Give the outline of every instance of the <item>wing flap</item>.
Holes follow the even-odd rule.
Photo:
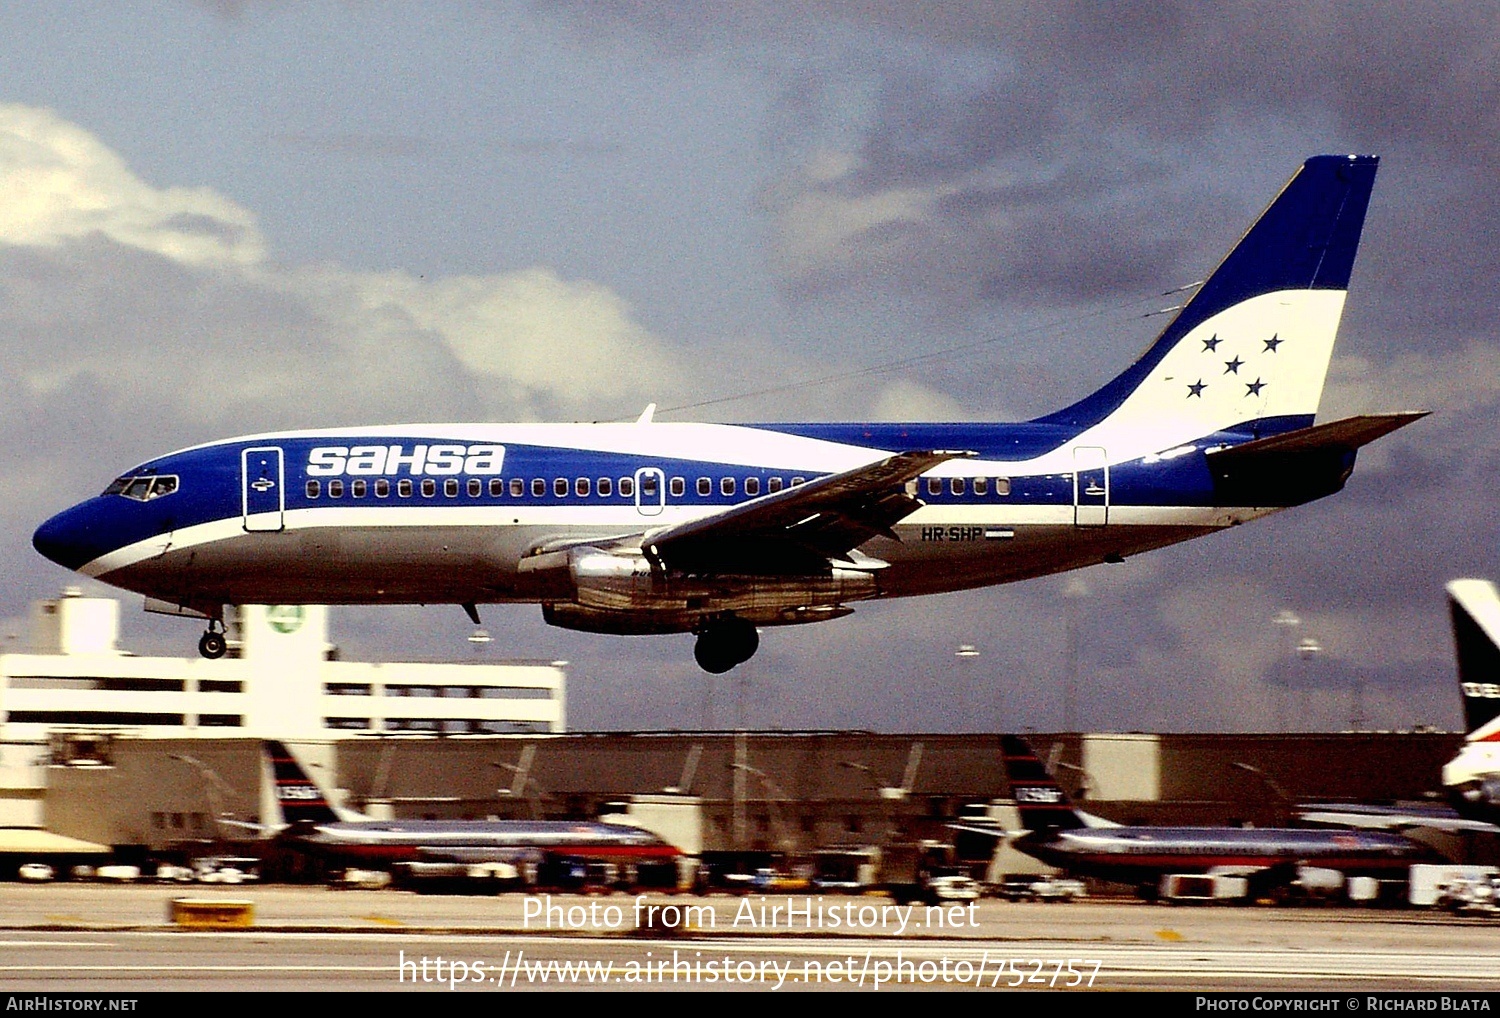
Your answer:
[[[890,533],[891,526],[925,504],[905,492],[904,485],[940,463],[975,455],[969,452],[935,450],[901,452],[865,465],[740,504],[703,518],[648,533],[641,544],[647,553],[676,568],[760,572],[804,572],[825,569],[829,558],[843,556],[875,535]]]

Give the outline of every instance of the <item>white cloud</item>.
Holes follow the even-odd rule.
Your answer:
[[[92,135],[48,110],[13,104],[0,104],[0,243],[50,245],[96,233],[188,265],[251,264],[264,257],[263,243],[250,212],[206,188],[152,188],[132,173],[121,158]]]

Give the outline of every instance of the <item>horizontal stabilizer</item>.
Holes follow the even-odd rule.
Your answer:
[[[1354,450],[1428,415],[1431,411],[1406,411],[1384,414],[1361,415],[1264,438],[1208,453],[1211,460],[1243,458],[1273,453],[1304,452],[1331,449]]]
[[[1308,427],[1207,452],[1207,463],[1213,476],[1216,504],[1237,506],[1287,506],[1305,503],[1339,491],[1352,473],[1358,448],[1426,415],[1425,410],[1375,415],[1364,415]]]

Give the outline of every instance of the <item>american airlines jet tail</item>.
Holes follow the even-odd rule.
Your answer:
[[[1359,447],[1422,416],[1420,412],[1378,414],[1314,423],[1377,166],[1371,156],[1319,156],[1308,160],[1142,357],[1097,392],[1055,413],[1022,424],[886,423],[731,425],[655,423],[650,408],[633,424],[430,424],[269,433],[216,442],[156,457],[120,474],[104,491],[43,523],[33,538],[38,551],[64,566],[147,596],[148,608],[209,620],[199,648],[206,657],[223,654],[222,607],[234,603],[457,603],[477,622],[481,603],[539,603],[548,623],[570,629],[625,635],[693,632],[698,663],[709,672],[724,672],[754,655],[762,628],[839,618],[860,601],[973,588],[1108,562],[1222,529],[1336,492],[1350,476]]]

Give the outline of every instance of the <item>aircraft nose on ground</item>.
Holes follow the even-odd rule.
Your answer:
[[[88,537],[89,527],[81,506],[75,506],[48,519],[38,527],[33,536],[33,544],[37,551],[49,559],[70,569],[76,570],[96,556]]]

